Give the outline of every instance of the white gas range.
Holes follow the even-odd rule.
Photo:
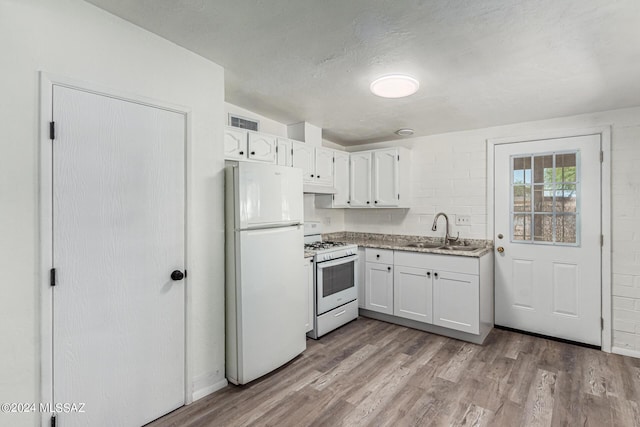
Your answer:
[[[305,251],[314,251],[314,329],[306,335],[315,339],[357,318],[358,314],[356,275],[358,271],[357,264],[358,258],[356,245],[339,242],[322,241],[322,231],[320,222],[305,222]]]

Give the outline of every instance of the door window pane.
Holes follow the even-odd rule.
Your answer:
[[[512,157],[511,196],[512,241],[532,243],[574,245],[579,244],[578,218],[579,214],[579,152],[550,153]]]
[[[526,215],[518,214],[513,215],[513,240],[526,241],[531,240],[531,215],[527,214]]]
[[[576,219],[577,219],[575,215],[558,215],[557,217],[556,238],[556,242],[569,243],[573,244],[577,243],[576,225]]]
[[[531,212],[531,185],[513,185],[513,208],[514,212]]]

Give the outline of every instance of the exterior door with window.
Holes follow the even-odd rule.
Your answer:
[[[584,136],[495,145],[494,150],[495,195],[494,238],[496,248],[495,267],[495,324],[594,345],[601,345],[601,146],[600,135]]]

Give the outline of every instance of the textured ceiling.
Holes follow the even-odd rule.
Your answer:
[[[414,128],[418,136],[640,105],[640,0],[227,0],[89,0],[89,2],[216,62],[225,68],[226,101],[284,123],[307,121],[324,129],[323,138],[345,145],[399,138],[392,132],[403,127]],[[380,99],[369,92],[368,85],[377,76],[398,72],[411,74],[422,82],[419,92],[405,99]]]

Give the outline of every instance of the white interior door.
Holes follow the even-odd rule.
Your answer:
[[[58,414],[59,426],[140,426],[184,404],[185,336],[185,292],[183,280],[171,280],[172,271],[184,269],[185,239],[185,117],[178,113],[59,86],[53,86],[53,115],[57,135],[53,143],[53,265],[56,270],[57,283],[53,290],[53,402],[86,402],[84,414]]]
[[[495,324],[594,345],[601,345],[601,162],[600,157],[601,143],[599,135],[585,136],[496,145],[494,149],[495,179],[495,245],[497,249],[495,260],[496,288]]]

